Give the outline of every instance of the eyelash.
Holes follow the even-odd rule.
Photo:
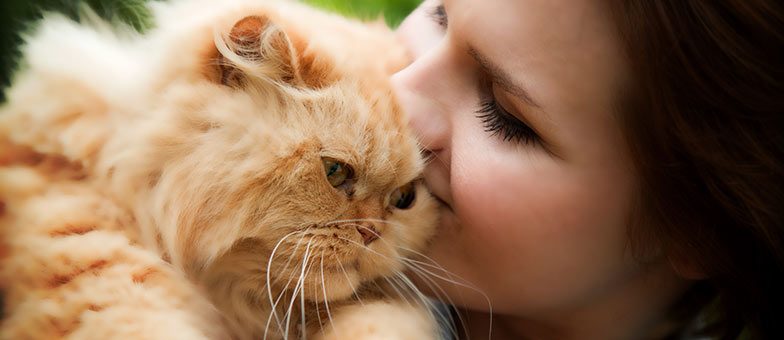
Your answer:
[[[448,17],[446,13],[445,8],[443,4],[431,8],[428,14],[430,18],[438,25],[443,28],[447,28],[448,24]]]
[[[483,123],[485,130],[493,136],[500,136],[504,142],[510,142],[526,145],[539,143],[540,139],[533,129],[513,116],[501,106],[492,95],[489,98],[482,101],[479,108],[476,112],[477,117]]]

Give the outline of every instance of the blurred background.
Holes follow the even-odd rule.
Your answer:
[[[130,25],[141,32],[150,27],[149,17],[144,4],[148,1],[159,1],[156,0],[0,0],[0,89],[7,87],[18,58],[17,49],[21,41],[20,33],[35,22],[40,16],[43,11],[58,11],[73,17],[77,13],[81,3],[86,3],[105,19],[116,22],[122,22]],[[394,27],[411,11],[419,4],[421,0],[301,0],[319,7],[346,15],[366,19],[374,19],[383,17],[390,26]],[[0,91],[0,103],[4,100],[4,91]]]

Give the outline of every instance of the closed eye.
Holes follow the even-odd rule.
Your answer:
[[[498,136],[504,141],[509,141],[522,144],[536,144],[541,140],[533,129],[523,122],[517,119],[498,103],[494,96],[482,101],[479,108],[476,112],[477,116],[483,124],[486,132],[490,133],[493,136]]]

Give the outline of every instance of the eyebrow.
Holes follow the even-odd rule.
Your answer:
[[[527,90],[521,85],[513,81],[511,76],[506,72],[473,47],[469,46],[468,52],[471,56],[490,77],[493,82],[500,86],[505,90],[513,94],[518,97],[524,102],[529,105],[538,108],[542,107],[535,101]]]

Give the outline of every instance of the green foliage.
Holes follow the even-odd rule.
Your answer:
[[[419,0],[305,0],[305,2],[310,3],[316,6],[337,12],[344,15],[358,17],[364,19],[374,19],[383,16],[387,23],[391,26],[396,27],[421,1]]]

